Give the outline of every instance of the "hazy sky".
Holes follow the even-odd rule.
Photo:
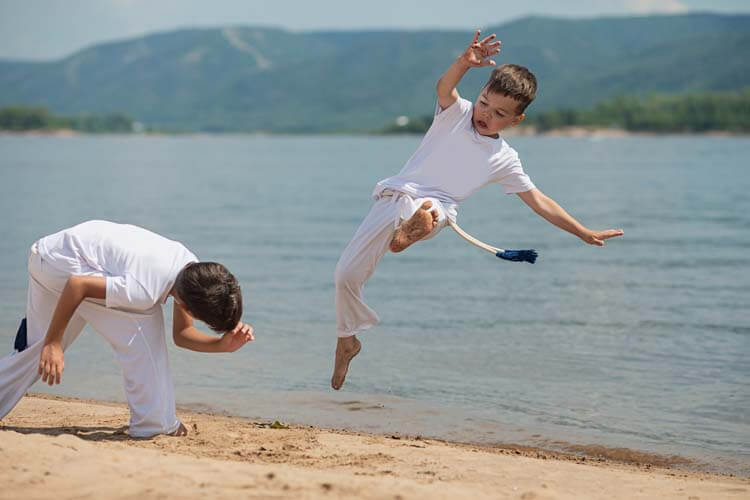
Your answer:
[[[539,0],[531,1],[475,0],[468,2],[445,0],[370,0],[366,1],[348,0],[119,0],[0,0],[0,59],[56,59],[67,55],[79,49],[102,41],[132,37],[152,32],[191,26],[270,25],[296,30],[390,28],[395,29],[449,28],[466,29],[496,24],[530,14],[578,17],[702,11],[750,13],[750,0]]]

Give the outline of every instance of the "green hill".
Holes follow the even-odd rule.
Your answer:
[[[153,127],[181,130],[312,131],[373,130],[400,115],[425,115],[434,107],[434,85],[438,77],[469,41],[471,32],[447,31],[291,32],[276,28],[229,27],[221,29],[188,29],[92,46],[61,60],[42,63],[0,61],[0,106],[40,106],[62,114],[122,112]],[[576,20],[532,17],[483,30],[497,32],[504,45],[498,63],[511,62],[528,65],[539,77],[540,93],[529,113],[557,108],[589,107],[606,98],[619,95],[732,90],[750,86],[750,16],[705,14]],[[490,71],[485,69],[471,72],[460,87],[463,94],[472,99]]]

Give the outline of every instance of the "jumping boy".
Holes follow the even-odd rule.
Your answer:
[[[200,352],[234,352],[253,338],[253,329],[240,321],[242,310],[241,290],[235,277],[220,263],[198,262],[198,258],[181,244],[136,226],[102,221],[88,221],[43,238],[32,245],[28,261],[29,282],[26,315],[17,335],[14,352],[0,360],[0,419],[9,413],[29,388],[40,378],[49,385],[60,383],[64,367],[64,350],[76,339],[87,322],[111,344],[123,373],[125,390],[130,410],[130,436],[148,437],[160,434],[184,435],[188,432],[176,416],[173,385],[169,371],[162,306],[170,295],[173,299],[173,339],[177,346]],[[205,335],[193,326],[193,318],[201,320],[218,332],[225,332],[221,337]]]
[[[375,203],[339,259],[335,274],[338,342],[331,385],[337,390],[343,385],[351,360],[360,352],[361,344],[355,335],[379,323],[378,315],[363,302],[362,289],[386,251],[401,252],[417,241],[433,238],[447,223],[447,219],[455,220],[458,204],[482,187],[490,183],[501,184],[506,194],[515,193],[535,212],[554,225],[581,238],[585,243],[603,246],[606,239],[622,235],[622,230],[591,231],[571,216],[554,201],[537,189],[523,170],[517,154],[499,135],[503,129],[517,125],[525,118],[524,111],[536,96],[537,84],[535,76],[524,66],[504,65],[494,70],[474,103],[460,97],[456,89],[458,83],[470,68],[496,65],[489,58],[501,52],[493,34],[480,41],[478,29],[471,44],[438,81],[436,89],[438,101],[434,121],[416,151],[397,175],[378,182],[373,193]]]

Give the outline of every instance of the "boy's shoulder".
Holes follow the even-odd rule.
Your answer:
[[[434,123],[448,121],[452,119],[456,120],[469,114],[470,114],[473,107],[473,103],[459,96],[451,105],[445,108],[441,107],[439,102],[436,102],[433,125]]]
[[[516,149],[501,135],[496,141],[496,154],[504,158],[508,158],[516,160],[519,160],[520,156]]]

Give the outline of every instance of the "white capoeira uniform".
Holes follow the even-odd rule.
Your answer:
[[[89,221],[41,239],[32,246],[28,261],[29,282],[26,315],[27,347],[20,352],[14,352],[0,359],[0,419],[9,413],[27,391],[39,378],[38,365],[47,330],[62,291],[69,277],[75,274],[106,277],[106,300],[86,299],[79,305],[67,327],[62,340],[63,349],[67,349],[88,323],[111,344],[123,373],[126,396],[130,409],[130,436],[145,437],[175,432],[180,424],[176,414],[173,384],[169,369],[162,307],[178,273],[186,265],[199,259],[181,244],[136,226],[100,221]]]
[[[437,105],[434,121],[416,151],[397,175],[378,182],[373,192],[374,204],[339,259],[335,273],[337,324],[337,336],[342,337],[354,335],[379,323],[378,315],[364,303],[362,293],[364,284],[374,272],[378,263],[386,252],[396,230],[403,221],[408,220],[425,201],[432,201],[432,210],[438,211],[438,225],[425,239],[434,237],[447,223],[447,219],[455,220],[459,203],[487,184],[494,183],[502,185],[506,194],[525,192],[535,187],[523,168],[516,152],[501,138],[493,138],[480,135],[472,125],[473,103],[460,97],[454,104],[443,110]]]

